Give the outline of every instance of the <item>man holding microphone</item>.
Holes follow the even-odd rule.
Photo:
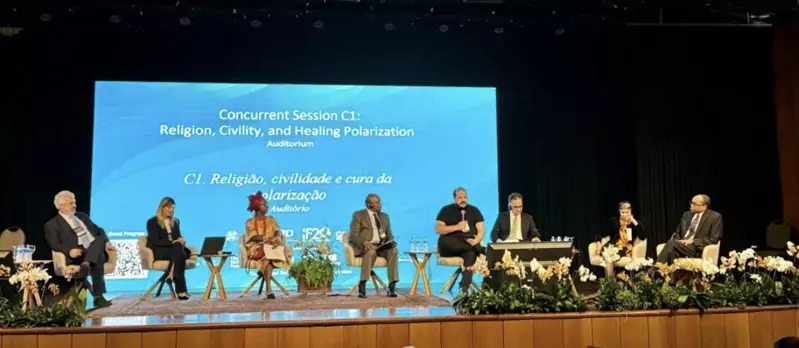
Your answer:
[[[480,244],[484,236],[484,219],[479,209],[468,204],[466,189],[459,187],[453,191],[454,203],[443,207],[438,214],[435,228],[440,237],[438,243],[438,252],[443,257],[463,257],[465,270],[462,274],[460,286],[462,292],[467,292],[471,285],[473,272],[469,268],[474,265],[479,255],[485,254],[486,248]]]

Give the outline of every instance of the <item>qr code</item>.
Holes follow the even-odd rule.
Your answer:
[[[112,240],[111,242],[117,250],[117,262],[116,269],[114,273],[106,276],[107,279],[140,279],[148,277],[148,271],[142,269],[139,254],[138,240],[134,239],[127,240]]]

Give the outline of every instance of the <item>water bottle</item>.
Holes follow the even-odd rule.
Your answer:
[[[428,240],[425,238],[423,241],[423,251],[427,252],[428,250]]]
[[[555,241],[555,236],[551,236],[551,237],[550,241],[553,242]]]
[[[555,239],[556,242],[558,242],[562,241],[561,236],[557,236]]]

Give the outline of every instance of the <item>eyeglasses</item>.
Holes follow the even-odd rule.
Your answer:
[[[702,206],[705,204],[701,203],[695,202],[690,202],[690,205],[695,206]]]
[[[521,209],[524,207],[521,205],[517,206],[511,206],[512,209]]]

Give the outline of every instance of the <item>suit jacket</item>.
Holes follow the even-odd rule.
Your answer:
[[[63,253],[68,259],[70,249],[80,249],[77,236],[66,220],[59,214],[54,217],[45,223],[44,227],[45,233],[45,238],[48,245],[52,250]],[[89,233],[95,238],[95,242],[102,242],[104,246],[109,240],[103,229],[92,222],[87,214],[80,212],[73,214],[84,223]]]
[[[504,212],[499,214],[492,230],[491,235],[491,241],[495,242],[498,240],[504,240],[509,237],[511,228],[510,216],[510,212]],[[532,215],[526,213],[522,213],[521,227],[522,239],[526,241],[530,241],[535,238],[540,238],[541,236],[536,227]]]
[[[716,244],[723,237],[723,224],[722,215],[715,211],[708,209],[702,215],[698,224],[696,233],[693,237],[693,245],[702,250],[706,245]],[[689,211],[684,213],[678,225],[675,234],[671,237],[677,240],[683,239],[690,226],[694,213]]]
[[[147,247],[151,249],[155,247],[171,247],[174,240],[182,237],[180,230],[180,223],[178,219],[175,219],[175,224],[171,229],[171,240],[170,237],[170,233],[158,223],[157,217],[153,217],[148,220],[146,225],[147,235]]]
[[[357,256],[364,254],[364,243],[373,239],[373,232],[374,228],[372,218],[368,215],[372,213],[365,209],[354,212],[350,225],[349,239],[349,243],[353,248]],[[391,230],[389,216],[381,211],[378,215],[381,223],[381,230],[386,232],[386,236],[385,240],[395,239]]]

